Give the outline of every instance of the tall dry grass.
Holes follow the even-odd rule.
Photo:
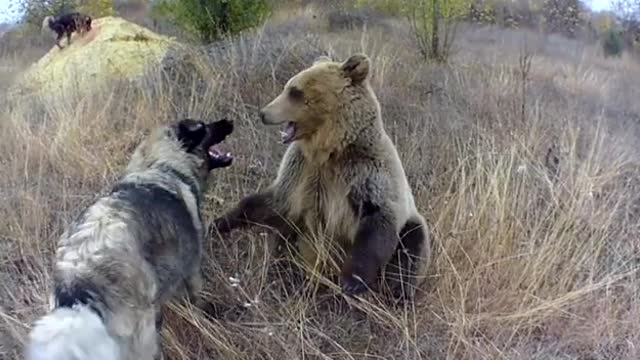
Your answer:
[[[466,29],[461,35],[460,48],[448,66],[421,63],[401,24],[392,22],[362,30],[329,32],[305,15],[194,54],[189,76],[176,79],[152,72],[142,84],[115,83],[92,94],[55,101],[40,99],[15,100],[0,110],[0,181],[3,200],[0,206],[0,358],[17,359],[31,322],[45,311],[55,241],[75,214],[115,181],[136,144],[149,128],[185,116],[212,118],[227,116],[235,120],[237,130],[227,144],[237,157],[232,168],[214,173],[205,207],[207,222],[228,209],[240,198],[269,184],[284,149],[277,141],[277,131],[257,122],[257,109],[277,94],[289,77],[310,64],[318,54],[327,53],[341,59],[362,50],[373,59],[372,83],[382,105],[385,126],[397,145],[419,207],[430,223],[434,252],[430,267],[422,279],[415,304],[395,307],[373,293],[358,303],[342,299],[335,286],[319,287],[306,280],[286,256],[274,256],[277,250],[264,229],[244,230],[223,239],[213,233],[207,244],[205,297],[212,305],[213,318],[187,304],[175,302],[168,307],[162,339],[168,359],[637,359],[640,355],[639,229],[640,179],[638,136],[640,67],[630,58],[605,61],[592,47],[569,41],[487,29]]]

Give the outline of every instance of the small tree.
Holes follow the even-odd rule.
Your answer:
[[[544,21],[548,31],[560,33],[571,37],[575,36],[577,31],[581,25],[581,21],[580,14],[583,10],[583,5],[580,0],[544,0],[543,13]]]
[[[439,61],[445,61],[449,56],[455,39],[458,22],[467,15],[470,7],[470,0],[407,0],[406,13],[415,37],[419,51],[424,58]]]
[[[95,18],[106,16],[110,16],[115,14],[113,0],[78,0],[76,9],[81,12],[91,16]]]
[[[19,7],[21,8],[23,14],[23,23],[37,27],[41,25],[43,20],[46,16],[56,16],[72,10],[75,6],[75,3],[69,0],[21,0]]]
[[[602,46],[605,57],[621,57],[624,47],[624,41],[620,32],[613,29],[608,29],[603,35],[602,42]]]
[[[226,34],[232,34],[259,25],[268,15],[270,9],[267,0],[160,0],[154,8],[155,15],[165,18],[197,37],[202,41],[207,43],[215,40]]]
[[[622,34],[623,40],[629,47],[633,47],[640,43],[640,0],[614,0],[612,4],[620,25],[622,28]]]
[[[469,15],[473,0],[357,0],[356,5],[370,7],[391,15],[399,15],[408,18],[420,54],[426,59],[440,61],[446,60],[450,53],[456,34],[457,23]]]

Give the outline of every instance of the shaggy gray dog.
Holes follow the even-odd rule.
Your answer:
[[[63,360],[80,359],[111,360],[156,359],[161,357],[158,332],[161,321],[161,306],[181,291],[185,291],[194,302],[202,285],[201,268],[202,239],[204,235],[200,207],[207,178],[210,170],[230,166],[233,159],[229,153],[222,153],[216,145],[234,131],[232,122],[225,120],[209,123],[186,119],[156,130],[138,146],[123,176],[108,195],[101,197],[78,217],[61,237],[56,255],[51,312],[35,323],[26,350],[27,359],[36,360],[50,359]]]

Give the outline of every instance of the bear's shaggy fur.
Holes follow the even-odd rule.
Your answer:
[[[216,220],[216,228],[222,233],[249,224],[262,224],[275,227],[287,236],[297,238],[298,248],[303,258],[312,266],[326,263],[324,244],[336,245],[348,255],[344,260],[338,258],[341,269],[343,291],[350,295],[364,293],[368,287],[377,288],[379,276],[384,277],[396,297],[412,298],[415,288],[415,278],[420,266],[428,262],[430,251],[427,227],[424,218],[418,213],[402,164],[395,147],[383,127],[379,103],[369,83],[370,61],[366,55],[356,53],[343,63],[331,61],[327,56],[317,59],[311,67],[297,74],[287,82],[282,93],[260,111],[263,124],[284,125],[283,141],[289,145],[280,166],[276,179],[266,191],[246,197],[230,212]]]

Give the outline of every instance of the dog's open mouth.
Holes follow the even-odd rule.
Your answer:
[[[296,136],[296,124],[293,122],[287,122],[284,130],[280,132],[283,144],[288,144],[295,140]]]
[[[225,167],[230,166],[233,160],[233,157],[230,152],[226,152],[222,150],[218,144],[214,144],[208,148],[208,153],[210,166],[212,169],[215,168]]]
[[[220,120],[209,125],[210,136],[210,144],[207,149],[207,153],[209,160],[209,165],[210,169],[221,168],[230,166],[233,161],[233,157],[231,153],[223,150],[219,145],[229,135],[233,132],[233,122],[226,120]]]

